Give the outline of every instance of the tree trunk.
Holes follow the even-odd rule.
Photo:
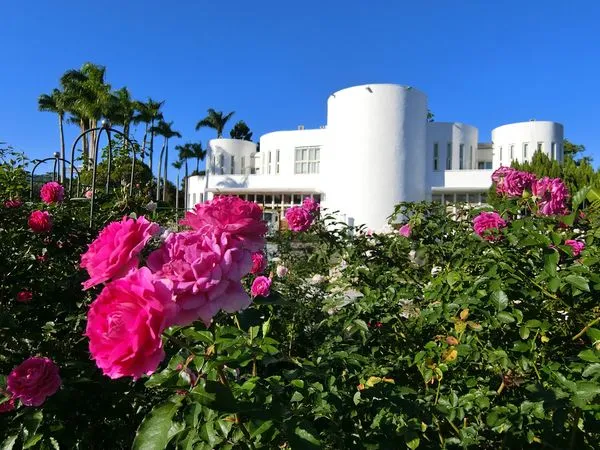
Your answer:
[[[200,159],[198,156],[196,159],[196,172],[199,176],[199,165]]]
[[[61,144],[60,151],[60,155],[61,159],[60,164],[60,181],[64,186],[65,180],[65,143],[63,125],[63,115],[61,112],[59,115],[59,124],[60,146]]]
[[[151,131],[150,137],[149,158],[149,165],[151,173],[152,175],[153,173],[153,149],[154,131]],[[152,119],[151,122],[151,130],[153,129],[154,125],[154,119]]]
[[[185,162],[185,171],[184,190],[184,207],[187,211],[187,194],[188,174],[188,160],[186,157]]]
[[[96,133],[96,130],[92,130],[90,133],[90,150],[91,166],[93,169],[94,162],[96,159],[96,154],[95,156],[96,148],[96,144],[98,137]],[[88,125],[88,129],[91,129],[96,128],[97,122],[93,119],[89,119]]]
[[[141,161],[144,162],[145,157],[146,145],[148,129],[148,123],[146,123],[145,126],[145,130],[143,140],[143,144],[141,154]]]
[[[129,141],[129,133],[130,125],[129,121],[127,121],[124,123],[123,130],[124,134],[126,138],[124,140],[124,148],[128,155]]]
[[[163,141],[163,146],[160,153],[159,157],[158,168],[157,182],[156,195],[156,201],[158,202],[160,198],[160,185],[161,179],[162,159],[165,149],[165,145],[166,139],[164,143]]]
[[[167,185],[167,179],[168,159],[168,149],[169,151],[168,142],[168,137],[166,140],[165,156],[164,161],[164,169],[163,180],[164,178],[163,187],[163,201],[166,201]]]
[[[82,137],[82,164],[84,169],[89,169],[89,154],[90,156],[89,147],[89,143],[88,136],[86,135]],[[87,129],[84,119],[80,119],[80,126],[82,135]]]

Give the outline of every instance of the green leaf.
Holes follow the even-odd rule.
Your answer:
[[[507,307],[508,303],[508,298],[506,294],[502,290],[498,290],[491,293],[490,299],[498,311],[502,311]]]
[[[272,420],[269,420],[262,422],[261,425],[251,432],[251,437],[254,438],[261,435],[263,433],[269,429],[273,426],[273,422]]]
[[[594,345],[598,342],[600,342],[600,330],[599,330],[595,328],[589,328],[586,332],[592,343]]]
[[[296,402],[300,401],[304,399],[304,397],[300,392],[296,391],[295,391],[290,400],[292,402]]]
[[[420,444],[420,439],[419,437],[414,435],[414,433],[410,433],[409,435],[405,436],[405,438],[406,444],[409,449],[414,450],[418,448]]]
[[[587,378],[591,377],[596,378],[600,376],[600,363],[594,363],[590,365],[583,371],[582,376]]]
[[[591,190],[591,187],[587,186],[585,186],[580,190],[573,195],[572,202],[572,210],[576,210],[583,202],[586,198]]]
[[[33,447],[43,438],[43,434],[34,434],[25,442],[24,443],[22,448],[23,450],[28,449]]]
[[[3,442],[1,448],[0,446],[0,450],[12,450],[15,443],[18,437],[18,434],[13,434],[15,435],[8,436]]]
[[[201,381],[190,393],[197,402],[214,410],[226,412],[239,412],[239,406],[234,397],[230,389],[217,381],[207,380],[205,381]]]
[[[269,319],[262,324],[262,333],[263,337],[267,337],[269,333],[271,326],[271,319],[269,316]]]
[[[559,254],[556,250],[552,250],[544,254],[544,269],[547,274],[552,276],[556,276],[556,269],[559,259]]]
[[[565,277],[564,280],[579,290],[588,292],[590,291],[588,281],[583,277],[578,275],[574,275],[572,274]]]
[[[513,315],[505,311],[500,311],[496,316],[500,322],[505,323],[511,323],[515,321],[515,319]]]
[[[522,326],[519,330],[520,337],[525,340],[528,339],[528,338],[530,334],[530,330],[526,326]]]
[[[578,357],[583,360],[589,362],[594,362],[592,363],[600,362],[600,358],[597,356],[595,351],[590,349],[582,351],[578,355]]]
[[[550,292],[555,292],[559,289],[560,285],[560,278],[556,277],[554,277],[550,279],[548,283],[548,288]]]
[[[175,403],[168,401],[153,408],[147,416],[145,417],[137,431],[132,447],[133,450],[160,450],[165,449],[169,441],[168,433],[173,424],[172,420],[180,405],[180,401]]]
[[[600,200],[600,191],[598,191],[594,188],[591,188],[588,192],[586,196],[587,200],[594,203],[595,202],[599,202]]]
[[[451,287],[455,285],[460,279],[461,278],[459,273],[452,271],[447,274],[446,279],[447,282]]]
[[[319,440],[308,431],[305,429],[298,427],[295,430],[295,435],[299,437],[302,440],[306,442],[316,446],[320,446],[321,444]]]

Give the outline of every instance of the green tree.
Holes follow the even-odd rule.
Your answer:
[[[199,175],[199,165],[200,161],[203,161],[206,157],[207,152],[206,150],[202,148],[202,144],[199,140],[199,142],[190,144],[190,147],[193,153],[193,156],[196,160],[196,168],[195,173]]]
[[[65,97],[64,93],[58,89],[54,88],[51,94],[43,94],[38,97],[38,109],[41,111],[56,113],[58,115],[59,125],[60,153],[62,160],[60,164],[60,179],[61,183],[64,183],[65,177],[65,146],[64,131],[63,127],[66,110]]]
[[[222,111],[217,111],[211,108],[207,109],[207,116],[203,119],[199,121],[196,125],[195,129],[198,130],[201,128],[206,127],[211,128],[217,131],[217,138],[222,138],[224,128],[227,123],[235,113],[234,111],[228,113],[224,115]]]
[[[172,129],[173,122],[165,122],[164,120],[160,120],[156,126],[152,127],[151,132],[164,138],[163,144],[159,158],[157,185],[157,201],[159,200],[160,192],[161,169],[164,163],[163,186],[163,191],[162,200],[166,200],[167,184],[168,152],[169,146],[169,139],[176,137],[182,138],[179,132]]]
[[[564,139],[563,144],[563,151],[565,159],[568,157],[573,158],[579,154],[585,152],[585,146],[581,144],[575,144],[571,142],[567,139]]]
[[[108,110],[106,116],[114,124],[123,126],[123,133],[128,137],[130,137],[130,125],[134,118],[136,109],[136,102],[131,98],[131,94],[125,86],[112,94],[110,98]],[[125,143],[125,148],[129,147],[127,141]]]
[[[251,141],[253,133],[250,130],[247,124],[242,120],[236,122],[230,132],[230,137],[233,139],[237,139]]]
[[[149,164],[151,171],[153,168],[153,156],[154,128],[155,122],[163,119],[163,115],[160,110],[164,104],[164,101],[154,101],[151,97],[145,102],[136,102],[136,109],[137,113],[133,116],[133,121],[135,124],[144,123],[145,127],[142,150],[142,160],[144,160],[146,153],[146,146],[148,133],[150,133],[150,139],[148,155],[149,159]]]

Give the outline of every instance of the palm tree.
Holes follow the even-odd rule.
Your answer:
[[[251,141],[253,133],[250,130],[247,124],[242,120],[240,120],[233,126],[230,132],[230,137],[233,139],[237,139]]]
[[[134,118],[136,102],[132,100],[130,93],[126,87],[123,87],[112,94],[110,98],[109,110],[105,113],[108,119],[115,124],[123,126],[123,132],[126,137],[129,138],[130,125]],[[124,143],[124,149],[128,148],[127,138]]]
[[[175,146],[175,148],[178,152],[179,161],[185,165],[185,177],[187,180],[188,174],[188,159],[195,157],[194,152],[191,147],[192,143],[185,143],[187,144]]]
[[[224,116],[222,111],[217,111],[211,108],[207,110],[207,116],[203,119],[198,122],[195,128],[197,130],[203,127],[207,127],[215,129],[217,132],[217,138],[222,138],[223,130],[226,124],[231,118],[235,112],[233,111],[225,115]]]
[[[202,144],[199,140],[199,142],[190,144],[190,150],[192,151],[193,155],[192,157],[196,158],[196,172],[198,175],[199,171],[199,163],[204,160],[207,154],[206,150],[202,148]]]
[[[177,161],[175,161],[172,165],[173,167],[177,169],[176,192],[176,211],[178,210],[179,188],[179,181],[180,177],[179,172],[183,165],[183,161],[181,159]],[[187,196],[187,191],[188,190],[184,189],[184,203],[185,205],[185,200]],[[186,182],[187,184],[187,180],[186,178]]]
[[[60,150],[60,157],[62,158],[60,166],[60,180],[64,185],[65,177],[65,143],[63,126],[65,111],[65,96],[63,92],[58,89],[54,89],[51,94],[42,94],[38,99],[38,107],[40,111],[52,112],[58,114],[59,124]]]
[[[146,146],[148,133],[150,132],[150,144],[148,156],[149,156],[149,165],[151,172],[153,169],[153,148],[154,132],[150,131],[154,128],[155,121],[163,119],[163,115],[160,109],[164,104],[164,101],[157,102],[150,98],[149,98],[147,102],[136,102],[136,107],[137,113],[133,119],[134,124],[145,123],[145,128],[142,150],[142,160],[143,162],[146,151]]]
[[[162,198],[164,202],[166,197],[167,181],[168,155],[168,147],[169,139],[175,137],[181,138],[181,134],[178,132],[173,130],[172,127],[173,122],[168,123],[163,120],[160,120],[157,125],[151,128],[151,132],[157,135],[163,136],[164,139],[163,144],[159,158],[157,185],[157,192],[156,199],[158,202],[160,195],[160,188],[161,170],[163,163],[163,154],[164,156],[163,193]]]

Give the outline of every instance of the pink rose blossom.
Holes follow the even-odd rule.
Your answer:
[[[246,201],[234,196],[218,196],[212,200],[195,206],[193,211],[186,213],[185,218],[181,220],[180,224],[188,226],[197,231],[213,233],[220,232],[227,232],[234,238],[241,241],[246,249],[253,251],[259,251],[266,245],[264,236],[267,231],[267,225],[262,219],[262,210],[259,205],[253,202]]]
[[[171,290],[167,284],[154,278],[150,270],[144,267],[129,273],[126,277],[118,279],[106,285],[98,297],[90,306],[87,317],[86,335],[89,340],[89,350],[98,367],[108,376],[113,379],[128,376],[138,379],[139,377],[153,373],[165,356],[161,334],[168,325],[175,311]]]
[[[113,222],[106,226],[89,246],[87,252],[81,256],[81,267],[87,269],[90,279],[83,283],[84,289],[88,289],[96,285],[109,280],[122,277],[131,270],[138,267],[139,260],[138,256],[145,245],[160,229],[159,225],[151,222],[142,216],[136,219],[124,217],[121,222]]]
[[[36,233],[40,233],[49,232],[52,228],[52,215],[46,211],[36,210],[31,213],[28,220],[28,224],[31,230]]]
[[[400,235],[407,238],[410,237],[412,229],[410,225],[411,224],[406,224],[401,227],[400,226],[399,233]]]
[[[15,400],[17,400],[13,397],[9,397],[6,401],[0,404],[0,414],[12,411],[15,409]]]
[[[536,181],[535,175],[528,172],[521,171],[511,168],[506,168],[501,172],[496,174],[496,192],[501,195],[506,195],[510,197],[521,197],[525,191],[531,191],[533,185]]]
[[[573,256],[577,256],[581,254],[581,253],[585,248],[585,243],[577,240],[573,240],[571,239],[565,241],[565,245],[570,246],[572,249]]]
[[[499,168],[494,171],[491,177],[492,181],[496,183],[497,183],[510,171],[515,169],[505,166],[500,166]]]
[[[42,186],[40,193],[41,198],[43,202],[49,204],[61,202],[64,200],[64,187],[56,182],[52,181],[47,183]]]
[[[220,309],[231,313],[241,310],[249,306],[250,300],[241,283],[241,278],[250,272],[252,265],[251,252],[243,247],[242,242],[227,233],[217,234],[193,231],[170,234],[159,249],[151,253],[148,259],[148,266],[158,277],[168,279],[172,284],[178,311],[172,323],[184,326],[200,319],[208,326]]]
[[[93,191],[89,190],[88,190],[84,193],[84,197],[88,199],[91,199],[93,196]]]
[[[306,209],[300,206],[295,206],[288,209],[285,214],[289,229],[295,232],[302,232],[308,230],[312,224],[314,218],[310,212]]]
[[[560,178],[556,178],[552,179],[548,177],[544,177],[532,185],[532,193],[538,200],[538,212],[543,215],[566,215],[568,212],[566,202],[569,195],[566,187]]]
[[[270,296],[271,279],[264,276],[260,276],[255,278],[252,284],[251,289],[251,293],[253,297],[259,296],[266,297]]]
[[[303,200],[302,207],[305,209],[314,217],[318,216],[320,208],[320,204],[313,199],[314,198],[307,197]]]
[[[40,406],[45,402],[46,398],[56,393],[61,385],[61,379],[59,375],[59,368],[53,361],[47,358],[37,357],[31,357],[12,370],[7,379],[7,391],[11,393],[13,399],[20,399],[25,406]]]
[[[278,265],[276,269],[276,273],[279,278],[283,278],[287,275],[289,271],[288,268],[282,265]]]
[[[21,207],[23,203],[21,200],[17,199],[9,199],[4,202],[4,207],[7,208],[17,208]]]
[[[252,253],[252,267],[250,273],[254,274],[258,274],[263,273],[267,266],[267,260],[265,254],[261,251]]]
[[[493,241],[498,238],[497,234],[500,229],[506,227],[506,223],[497,212],[482,212],[473,219],[473,228],[475,233],[487,240]]]
[[[32,292],[28,290],[20,291],[17,295],[17,301],[23,303],[28,303],[32,300],[33,296]]]

